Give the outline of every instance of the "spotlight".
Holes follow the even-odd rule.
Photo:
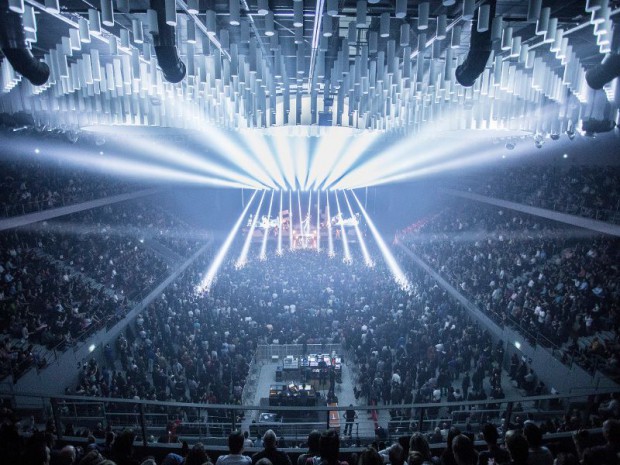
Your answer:
[[[563,156],[564,159],[567,159],[568,158],[568,154],[566,153],[564,153]]]
[[[551,140],[555,141],[559,140],[560,136],[560,134],[558,133],[551,133],[550,136]]]
[[[534,141],[536,148],[541,149],[544,144],[544,137],[542,134],[538,133],[534,135]]]
[[[505,148],[508,150],[513,150],[515,148],[516,144],[513,142],[508,142],[505,144]]]
[[[604,120],[590,119],[582,121],[582,129],[584,132],[586,137],[595,137],[595,134],[600,133],[608,132],[613,130],[615,126],[615,122],[612,120]]]
[[[35,148],[34,152],[36,153],[34,154],[39,154],[40,152],[39,148]]]

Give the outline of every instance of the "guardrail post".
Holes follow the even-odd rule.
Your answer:
[[[236,429],[236,412],[235,410],[231,410],[232,424],[232,431],[235,431]]]
[[[53,423],[55,425],[57,438],[62,440],[62,433],[60,419],[57,402],[54,398],[50,399]]]
[[[513,407],[513,402],[508,402],[507,406],[506,411],[505,423],[507,428],[509,427],[511,419]],[[506,427],[503,432],[503,437],[505,437],[507,431]]]
[[[143,445],[145,448],[148,447],[147,434],[147,433],[144,410],[144,404],[140,403],[139,405],[140,419],[140,423],[142,434],[143,441]]]
[[[419,424],[418,431],[420,432],[424,431],[422,430],[424,418],[425,413],[425,409],[424,407],[420,407]]]

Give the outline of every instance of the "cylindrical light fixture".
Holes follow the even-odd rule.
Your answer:
[[[357,43],[357,29],[355,24],[353,21],[349,23],[348,28],[348,44],[351,45],[356,45]]]
[[[437,16],[437,29],[436,36],[437,40],[443,40],[446,38],[447,32],[447,16],[444,14]]]
[[[456,0],[442,0],[442,5],[445,6],[452,6],[454,5]]]
[[[103,25],[110,27],[114,26],[114,16],[113,9],[112,0],[101,0],[101,17]]]
[[[304,23],[303,16],[303,1],[293,2],[293,26],[296,28],[302,28]]]
[[[395,17],[399,19],[404,19],[407,15],[407,0],[396,0]]]
[[[120,30],[120,34],[121,48],[128,49],[130,48],[130,41],[129,32],[126,28],[121,28]]]
[[[512,46],[513,27],[507,27],[503,29],[503,31],[501,45],[501,49],[505,51],[510,50]]]
[[[546,43],[550,44],[554,42],[557,30],[558,20],[557,16],[549,19],[548,27],[546,32],[545,34],[544,43]]]
[[[493,18],[491,24],[491,38],[493,41],[497,40],[501,40],[503,33],[503,19],[501,15]]]
[[[418,24],[417,26],[418,30],[424,30],[428,29],[429,17],[430,7],[430,3],[427,1],[418,4]]]
[[[196,42],[196,27],[193,18],[189,17],[188,16],[187,23],[187,42],[191,44],[195,44]],[[135,31],[134,33],[134,38],[135,36]]]
[[[461,45],[461,25],[457,25],[452,29],[451,34],[452,32],[451,41],[451,47],[454,48],[459,48]]]
[[[89,21],[85,18],[81,17],[78,22],[79,29],[80,35],[80,40],[84,43],[90,43],[91,41],[90,34]]]
[[[373,54],[377,52],[378,46],[378,35],[376,31],[370,31],[368,35],[368,43],[369,53]]]
[[[265,16],[265,35],[269,37],[273,36],[275,28],[274,27],[274,15],[272,11],[268,11],[268,12]]]
[[[332,17],[324,13],[323,16],[322,25],[323,29],[322,34],[325,37],[331,37],[333,34],[333,28]]]
[[[59,13],[59,0],[45,0],[45,10],[51,13]]]
[[[400,44],[403,48],[404,47],[408,46],[410,42],[410,31],[409,24],[405,23],[402,23],[400,29]]]
[[[366,28],[367,12],[367,0],[358,0],[357,4],[356,13],[356,28]]]
[[[24,12],[24,1],[22,0],[8,0],[8,4],[9,10],[15,13],[19,14],[23,14]]]
[[[603,0],[587,0],[585,10],[587,13],[591,13],[596,10],[600,9],[603,2]]]
[[[464,0],[463,3],[463,13],[462,15],[463,19],[468,20],[472,20],[474,15],[475,9],[475,0]]]
[[[542,4],[542,0],[529,0],[528,4],[527,19],[527,23],[536,23],[540,17]]]
[[[188,0],[187,2],[188,10],[187,10],[189,14],[199,14],[199,0]]]
[[[338,15],[339,11],[339,0],[327,0],[326,7],[326,13],[330,16],[334,16]]]
[[[147,12],[147,17],[148,29],[150,34],[155,35],[159,34],[158,23],[157,15],[157,11],[156,11],[152,9],[148,9]]]
[[[380,15],[380,37],[385,38],[389,37],[390,25],[390,14],[387,12],[385,12]]]
[[[132,19],[132,30],[134,39],[134,43],[138,44],[142,44],[144,41],[142,22],[138,19]],[[189,29],[189,23],[188,25],[188,31]],[[189,31],[188,34],[189,36]]]
[[[240,26],[240,4],[239,0],[229,0],[229,24],[232,26]]]
[[[216,12],[213,10],[207,10],[206,15],[206,24],[207,34],[211,36],[215,36],[217,32],[216,21]]]
[[[176,27],[177,22],[176,11],[176,4],[175,0],[165,0],[165,14],[166,24],[170,26]]]
[[[477,28],[477,32],[484,32],[488,31],[489,27],[490,17],[490,4],[484,4],[479,7],[478,13]]]
[[[36,33],[37,28],[34,10],[30,5],[26,5],[22,16],[23,20],[23,27],[25,31],[29,32]]]
[[[551,10],[549,7],[546,7],[541,10],[541,14],[536,26],[536,35],[545,35],[548,29]]]
[[[88,22],[89,26],[89,30],[91,34],[101,34],[101,22],[100,18],[99,11],[91,7],[88,11],[89,17]]]
[[[266,16],[269,10],[269,5],[268,0],[258,0],[257,10],[257,14],[261,16]]]

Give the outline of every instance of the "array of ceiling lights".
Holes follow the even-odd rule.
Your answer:
[[[415,132],[432,122],[447,121],[456,129],[509,129],[557,135],[585,121],[615,120],[620,92],[609,83],[618,75],[617,44],[613,43],[615,10],[608,0],[589,0],[582,5],[588,19],[569,28],[540,0],[529,0],[526,17],[518,25],[499,14],[500,0],[455,0],[407,2],[318,0],[289,2],[230,0],[224,9],[221,1],[176,0],[105,0],[64,10],[57,0],[0,0],[4,19],[2,45],[5,57],[0,67],[0,113],[28,112],[37,123],[53,127],[80,127],[88,125],[148,125],[203,129],[207,123],[233,129],[334,125],[361,130],[387,131],[400,128]],[[586,70],[572,42],[573,33],[590,27],[601,56],[612,56],[586,79]],[[44,45],[37,42],[43,26],[53,22]],[[42,50],[42,57],[33,57],[28,49]],[[50,44],[50,31],[62,31]]]

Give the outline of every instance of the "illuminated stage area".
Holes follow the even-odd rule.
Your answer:
[[[357,242],[365,265],[371,268],[375,263],[368,250],[365,235],[361,230],[360,223],[368,230],[396,282],[405,289],[408,287],[408,280],[385,243],[355,192],[349,191],[318,192],[314,194],[315,207],[313,201],[313,192],[306,193],[262,190],[254,192],[227,237],[197,290],[199,292],[209,291],[226,256],[230,247],[240,229],[244,237],[243,246],[235,264],[240,268],[246,265],[253,242],[260,242],[260,251],[256,256],[261,260],[268,259],[268,247],[271,242],[273,251],[277,256],[281,256],[286,248],[292,252],[298,250],[313,250],[318,253],[325,252],[330,259],[337,258],[334,242],[338,242],[342,250],[341,260],[347,264],[353,261],[350,242]],[[273,208],[274,197],[279,197],[279,210]],[[248,215],[253,203],[257,204],[254,212]],[[354,200],[355,209],[349,200],[350,195]],[[341,198],[347,209],[341,209]],[[322,197],[325,206],[321,210]],[[268,208],[265,200],[269,196]],[[335,202],[335,208],[330,205]]]

